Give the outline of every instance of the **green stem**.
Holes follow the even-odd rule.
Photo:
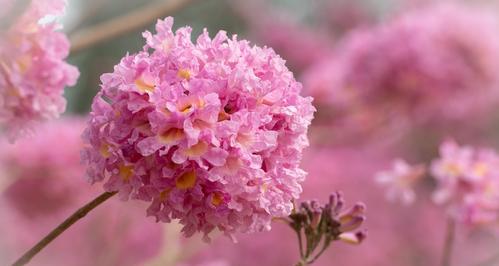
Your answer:
[[[84,217],[92,210],[116,194],[118,192],[105,192],[93,200],[82,207],[74,213],[54,229],[34,246],[20,257],[12,266],[20,266],[25,265],[30,262],[30,260],[49,244],[72,225]]]

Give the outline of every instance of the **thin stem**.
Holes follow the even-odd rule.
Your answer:
[[[301,230],[296,230],[297,235],[299,244],[300,256],[300,257],[302,260],[304,255],[303,251],[303,248]]]
[[[81,30],[77,31],[70,36],[71,48],[71,53],[76,53],[80,51],[130,32],[136,30],[142,29],[152,23],[157,19],[169,14],[171,14],[187,5],[192,0],[161,0],[158,2],[153,4],[149,4],[141,8],[126,14]]]
[[[327,240],[324,240],[324,244],[322,248],[312,259],[308,261],[308,264],[311,264],[317,260],[329,246],[330,241],[328,244]]]
[[[306,261],[302,259],[303,260],[301,260],[295,265],[298,266],[307,266],[308,265]]]
[[[451,261],[453,248],[455,232],[455,221],[451,218],[449,218],[447,224],[447,228],[446,233],[443,250],[442,256],[442,260],[441,265],[444,266],[451,266]]]
[[[79,209],[54,229],[46,236],[17,260],[12,266],[20,266],[25,265],[36,255],[44,248],[66,230],[72,225],[84,217],[92,210],[116,194],[118,192],[105,192],[100,195],[96,198]]]

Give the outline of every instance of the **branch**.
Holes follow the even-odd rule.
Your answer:
[[[152,23],[157,19],[169,14],[171,14],[185,7],[191,0],[160,0],[162,1],[147,5],[139,9],[115,18],[75,32],[76,33],[70,35],[71,49],[71,53],[76,53],[100,43],[105,42],[119,36],[145,27]]]
[[[20,266],[25,265],[37,254],[50,243],[66,230],[72,225],[84,217],[92,210],[108,199],[115,195],[118,192],[105,192],[99,196],[79,209],[53,230],[33,247],[29,250],[11,266]]]

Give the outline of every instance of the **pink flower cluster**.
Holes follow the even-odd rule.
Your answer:
[[[387,187],[387,192],[386,196],[388,200],[393,201],[399,200],[404,204],[408,205],[414,202],[416,198],[416,194],[414,191],[414,187],[419,180],[425,175],[425,165],[420,165],[412,166],[402,159],[393,160],[393,168],[390,170],[377,173],[375,177],[376,181],[381,185]]]
[[[315,110],[311,104],[312,99],[299,96],[301,86],[272,49],[253,46],[236,38],[228,39],[225,32],[221,31],[211,40],[206,30],[197,39],[196,43],[191,43],[191,28],[184,27],[172,32],[173,17],[157,22],[156,33],[144,32],[147,42],[142,52],[126,56],[112,73],[102,75],[102,89],[94,100],[90,121],[84,135],[87,146],[82,153],[92,183],[104,181],[106,191],[118,191],[122,199],[132,198],[153,202],[146,212],[164,223],[177,218],[184,226],[183,231],[188,237],[198,231],[206,235],[216,228],[230,235],[235,232],[250,232],[270,229],[271,218],[289,215],[293,207],[292,202],[302,191],[301,184],[306,174],[299,166],[303,148],[308,145],[307,132]]]
[[[64,34],[57,31],[60,26],[57,22],[52,21],[46,16],[55,16],[63,14],[65,0],[44,0],[22,1],[3,0],[0,15],[0,128],[6,129],[12,139],[17,133],[27,131],[34,122],[42,121],[58,117],[65,109],[66,102],[62,95],[64,87],[74,85],[79,74],[77,69],[64,61],[68,54],[69,48],[69,42]]]
[[[65,178],[81,178],[85,172],[85,168],[80,164],[79,151],[83,146],[80,136],[85,124],[82,118],[64,118],[36,126],[37,135],[31,138],[22,139],[13,144],[4,141],[0,142],[0,188],[0,192],[7,188],[6,196],[18,210],[30,216],[49,215],[57,208],[65,209],[73,203],[88,200],[85,193],[78,192],[81,186],[72,182],[64,182]],[[29,190],[37,189],[37,193],[32,192],[33,196],[37,194],[44,194],[44,201],[37,200],[27,193],[16,193],[24,189]]]
[[[434,201],[439,204],[444,204],[448,207],[449,215],[468,224],[477,225],[497,223],[499,216],[499,155],[494,151],[490,149],[477,149],[467,146],[458,146],[455,142],[447,141],[442,144],[440,148],[440,157],[432,162],[431,171],[438,184],[438,188],[434,195]]]
[[[81,134],[86,124],[83,118],[63,118],[38,125],[34,128],[37,134],[31,138],[23,138],[14,143],[0,142],[0,236],[0,265],[8,265],[40,239],[70,214],[99,194],[99,190],[86,186],[85,176],[85,168],[80,162],[79,153],[83,145]],[[76,266],[95,265],[139,265],[157,255],[162,241],[162,228],[148,220],[143,219],[143,206],[136,204],[124,206],[119,201],[111,200],[95,210],[87,217],[79,222],[66,232],[31,262],[30,265],[48,265],[55,266],[72,265]]]
[[[494,14],[476,8],[447,3],[441,3],[411,11],[376,27],[356,30],[349,34],[338,46],[335,55],[311,68],[304,75],[304,85],[310,94],[317,97],[320,106],[328,106],[340,115],[356,119],[360,123],[401,123],[400,119],[420,123],[463,120],[472,116],[474,120],[497,104],[499,79],[496,71],[499,67],[499,38],[497,34],[499,30],[499,24]]]

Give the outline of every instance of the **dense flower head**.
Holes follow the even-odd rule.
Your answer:
[[[62,0],[4,1],[0,15],[0,127],[8,131],[9,137],[13,138],[20,132],[25,132],[30,130],[34,122],[44,121],[58,117],[65,109],[66,102],[62,95],[64,87],[74,85],[78,76],[78,70],[64,61],[69,51],[69,43],[65,35],[57,30],[61,26],[52,18],[63,13],[66,1]]]
[[[480,9],[445,2],[415,9],[377,26],[355,30],[349,34],[339,44],[333,57],[318,63],[304,74],[304,87],[318,100],[319,107],[324,106],[333,110],[339,119],[346,117],[355,120],[357,124],[371,123],[378,126],[393,123],[407,125],[434,122],[439,125],[444,121],[462,121],[467,118],[487,117],[480,114],[490,110],[496,102],[498,91],[498,77],[495,70],[499,67],[499,39],[496,33],[499,29],[499,25],[495,15]]]
[[[439,186],[434,194],[434,201],[439,204],[443,204],[448,206],[449,215],[468,224],[477,225],[495,223],[498,221],[499,205],[499,155],[493,150],[484,148],[478,149],[468,146],[460,146],[452,141],[445,141],[440,148],[440,157],[432,162],[432,174]]]
[[[311,99],[299,96],[301,86],[286,67],[283,60],[270,49],[252,46],[246,41],[237,40],[236,35],[230,40],[222,30],[211,40],[206,29],[198,38],[196,43],[191,43],[191,27],[184,27],[172,32],[173,17],[157,22],[156,33],[144,32],[147,43],[141,52],[124,57],[112,73],[102,75],[102,89],[94,99],[90,121],[84,135],[87,146],[82,153],[92,183],[103,181],[106,191],[118,191],[122,199],[133,198],[152,202],[147,212],[161,221],[168,222],[172,219],[179,219],[184,226],[183,231],[189,236],[198,231],[207,234],[216,228],[226,233],[260,231],[269,228],[272,217],[288,216],[292,209],[292,200],[298,197],[302,189],[300,183],[305,179],[305,172],[299,168],[302,150],[308,143],[306,133],[314,112]]]
[[[399,200],[405,205],[413,203],[416,198],[416,194],[414,191],[414,187],[419,180],[424,176],[425,169],[424,165],[418,165],[412,166],[402,159],[394,159],[392,169],[385,171],[378,172],[375,177],[376,181],[381,185],[387,187],[386,196],[388,200],[393,201]]]

